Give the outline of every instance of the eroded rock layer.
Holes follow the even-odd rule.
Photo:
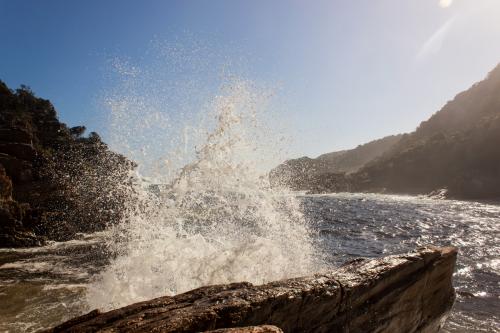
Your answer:
[[[55,327],[47,332],[197,332],[234,328],[224,332],[280,332],[274,327],[265,326],[258,328],[248,326],[273,325],[287,332],[438,332],[454,302],[454,290],[452,284],[452,276],[456,259],[456,248],[421,248],[413,253],[369,260],[363,259],[352,261],[332,271],[305,277],[284,280],[256,286],[246,282],[203,287],[172,297],[163,297],[134,304],[108,312],[102,313],[96,310]]]

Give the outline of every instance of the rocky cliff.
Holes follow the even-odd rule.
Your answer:
[[[397,141],[382,153],[367,162],[357,170],[348,174],[339,172],[334,176],[328,171],[318,172],[318,168],[310,163],[301,163],[300,173],[294,172],[294,177],[288,177],[285,169],[281,166],[271,172],[271,179],[281,176],[292,181],[287,185],[296,190],[308,190],[312,192],[336,192],[340,191],[401,193],[406,194],[427,194],[444,188],[449,198],[486,199],[500,198],[500,107],[500,64],[482,81],[473,85],[470,89],[459,94],[413,132],[399,137]]]
[[[70,128],[58,121],[56,111],[50,102],[37,97],[25,86],[13,92],[0,80],[0,247],[13,247],[38,245],[47,240],[67,240],[72,238],[79,232],[88,232],[102,230],[110,223],[119,220],[123,207],[123,191],[118,191],[118,187],[127,183],[129,170],[135,166],[124,157],[109,150],[96,133],[92,133],[87,137],[83,136],[85,128],[81,126]]]
[[[338,269],[306,277],[284,280],[256,286],[246,282],[203,287],[172,297],[163,297],[127,306],[113,311],[102,313],[96,310],[55,327],[46,332],[199,332],[203,331],[226,332],[286,332],[437,332],[443,324],[454,301],[454,290],[452,286],[452,277],[457,253],[454,248],[439,248],[427,247],[412,253],[370,260],[362,259],[351,261]],[[275,326],[260,326],[266,324]]]
[[[500,64],[482,81],[473,85],[470,89],[459,94],[428,120],[423,122],[416,131],[404,136],[388,153],[368,164],[352,177],[358,189],[366,191],[384,191],[396,193],[423,194],[446,188],[448,197],[472,199],[500,198],[500,126]]]

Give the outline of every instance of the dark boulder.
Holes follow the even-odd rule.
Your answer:
[[[12,183],[10,179],[7,175],[2,165],[0,163],[0,247],[15,247],[24,246],[22,247],[42,245],[43,239],[36,236],[34,233],[24,226],[23,222],[29,215],[29,205],[24,204],[20,204],[16,201],[12,199]]]
[[[37,154],[35,148],[31,144],[14,142],[10,142],[8,143],[0,143],[0,153],[7,154],[21,160],[29,161],[33,161]]]
[[[0,128],[0,142],[13,142],[20,143],[31,144],[33,139],[29,132],[25,130],[17,128]]]
[[[0,153],[0,164],[4,167],[7,174],[16,184],[29,182],[32,181],[33,177],[32,173],[33,169],[33,165],[29,162],[22,160],[8,154]]]

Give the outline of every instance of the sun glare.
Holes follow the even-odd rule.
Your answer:
[[[446,8],[452,5],[453,1],[454,0],[440,0],[439,3],[440,7],[445,8]]]

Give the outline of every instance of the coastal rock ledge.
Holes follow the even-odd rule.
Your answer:
[[[246,282],[203,287],[172,297],[162,297],[103,313],[96,310],[62,324],[45,332],[232,332],[409,332],[437,332],[443,324],[453,304],[455,297],[452,281],[457,252],[455,248],[424,247],[408,254],[390,256],[378,259],[356,259],[337,269],[307,277],[289,279],[256,286]]]

